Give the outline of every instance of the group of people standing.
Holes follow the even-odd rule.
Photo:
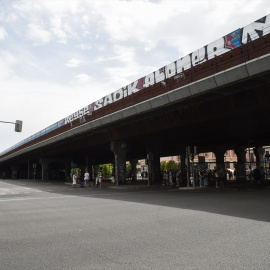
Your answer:
[[[207,170],[205,168],[199,169],[198,173],[199,175],[199,184],[201,188],[204,187],[208,187],[209,185],[209,179],[212,180],[214,180],[216,185],[216,188],[222,188],[224,187],[224,183],[226,179],[226,173],[223,167],[219,170],[215,168],[213,171]]]
[[[79,183],[81,188],[89,186],[88,187],[92,186],[90,184],[90,176],[87,170],[84,174],[84,181],[83,183],[80,179],[80,175],[78,171],[78,173],[74,172],[73,174],[71,171],[72,182],[72,186],[75,187],[76,187],[77,183]],[[95,179],[95,186],[101,188],[102,186],[102,175],[101,171],[98,171],[98,172]]]
[[[189,183],[191,186],[200,186],[200,188],[208,187],[209,186],[211,182],[215,182],[217,188],[221,188],[225,186],[224,185],[226,178],[226,173],[227,173],[223,167],[219,170],[215,168],[214,170],[208,170],[205,168],[198,168],[200,169],[196,170],[195,175],[190,174]],[[184,172],[178,171],[164,170],[162,174],[162,184],[163,186],[167,185],[171,186],[175,183],[176,187],[180,187],[180,183],[186,183],[186,176],[187,172],[185,170]]]

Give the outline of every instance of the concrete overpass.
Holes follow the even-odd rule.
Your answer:
[[[245,149],[249,145],[258,149],[264,145],[270,145],[270,130],[268,122],[268,113],[270,109],[270,33],[257,39],[197,65],[177,72],[172,76],[142,89],[117,101],[90,113],[5,153],[0,156],[0,170],[11,171],[14,177],[27,177],[28,165],[37,162],[42,179],[48,178],[49,165],[54,163],[55,168],[61,168],[69,172],[71,165],[71,161],[83,166],[110,162],[115,163],[117,182],[125,182],[125,160],[135,161],[146,157],[148,152],[150,156],[152,181],[157,182],[159,177],[159,156],[180,154],[183,159],[185,155],[185,146],[198,146],[199,152],[215,152],[218,166],[223,166],[225,149],[234,149],[237,154],[239,167],[244,174],[244,159]],[[257,154],[258,161],[261,155]]]

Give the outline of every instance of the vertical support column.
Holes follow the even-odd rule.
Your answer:
[[[185,163],[186,155],[186,149],[185,147],[181,147],[180,150],[180,154],[179,152],[180,158],[180,182],[185,182],[187,179],[187,168]]]
[[[133,176],[132,181],[137,181],[137,166],[136,168],[138,161],[138,159],[132,159],[131,162]]]
[[[12,175],[12,179],[17,179],[18,177],[18,171],[19,167],[17,166],[11,166]]]
[[[70,177],[71,169],[71,162],[65,162],[65,179],[67,182]],[[72,177],[71,180],[72,182]]]
[[[93,181],[93,173],[92,169],[93,161],[92,159],[87,159],[87,164],[88,172],[90,177],[90,181]]]
[[[49,160],[44,158],[41,158],[39,161],[42,166],[42,171],[41,178],[44,182],[44,180],[48,180],[49,164]]]
[[[245,147],[243,146],[239,146],[234,149],[234,150],[237,156],[236,173],[236,179],[243,180],[241,181],[246,180],[246,168],[245,170],[246,154]]]
[[[265,153],[265,149],[261,147],[256,147],[252,149],[254,150],[253,151],[256,157],[256,165],[259,169],[262,165],[263,161],[263,156]]]
[[[146,149],[149,155],[148,165],[148,169],[149,177],[150,184],[157,183],[161,182],[160,181],[160,143],[152,143],[154,144],[149,143],[146,145]]]
[[[115,181],[116,185],[123,184],[126,182],[126,158],[127,146],[125,141],[112,141],[110,145],[110,150],[114,153],[115,157]]]
[[[225,171],[224,155],[226,151],[226,150],[225,146],[216,146],[214,150],[214,151],[216,158],[216,162],[217,170],[221,170],[222,167]]]

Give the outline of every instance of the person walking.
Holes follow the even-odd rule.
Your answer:
[[[173,178],[171,170],[169,172],[169,181],[170,185],[173,185]]]
[[[192,174],[190,176],[190,183],[192,187],[194,184],[194,178]]]
[[[101,171],[99,171],[96,177],[96,185],[94,186],[98,187],[98,185],[101,189],[102,183],[102,175]]]
[[[206,169],[204,169],[203,172],[204,182],[204,186],[207,187],[208,187],[208,173]]]
[[[84,175],[84,179],[85,183],[84,184],[86,188],[86,186],[90,187],[90,182],[89,184],[90,178],[90,176],[87,170]]]
[[[200,184],[200,188],[204,187],[204,176],[203,169],[200,169],[199,172],[199,178]]]
[[[218,170],[216,168],[214,175],[216,182],[216,188],[220,188],[219,187],[220,178]]]
[[[103,187],[102,186],[102,173],[100,171],[99,178],[99,188]]]
[[[164,170],[163,177],[163,187],[165,184],[168,185],[168,174],[166,170]]]
[[[111,181],[114,185],[115,183],[115,177],[113,172],[112,172],[111,177]]]
[[[222,167],[219,173],[220,181],[220,187],[223,188],[224,186],[224,182],[226,178],[225,172],[223,167]]]
[[[177,170],[176,175],[176,186],[179,187],[180,185],[180,174],[179,170]]]
[[[77,178],[76,173],[73,173],[73,178],[72,176],[73,182],[72,186],[75,187],[77,183]]]

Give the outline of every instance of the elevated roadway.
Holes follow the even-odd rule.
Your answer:
[[[117,155],[116,142],[120,143],[125,149],[125,160],[145,158],[147,153],[154,152],[161,156],[179,154],[187,145],[197,145],[200,152],[214,151],[217,146],[221,146],[225,149],[235,149],[239,147],[270,145],[270,133],[268,112],[270,111],[270,36],[269,34],[222,55],[178,73],[174,76],[157,83],[87,115],[83,119],[79,119],[13,150],[6,153],[0,157],[0,168],[4,169],[14,165],[26,168],[27,164],[46,159],[56,160],[61,159],[71,160],[79,164],[85,164],[85,160],[91,160],[92,164],[114,162]]]

